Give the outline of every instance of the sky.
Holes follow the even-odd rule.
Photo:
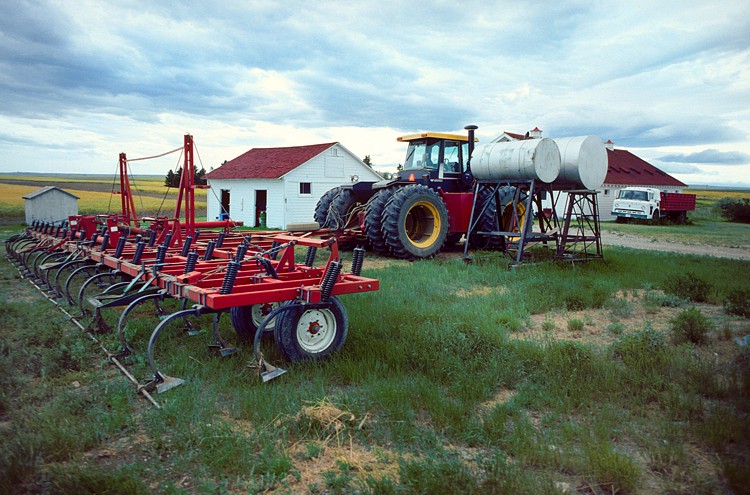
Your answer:
[[[0,172],[115,173],[121,151],[131,158],[150,156],[180,147],[185,133],[194,135],[200,164],[210,170],[252,148],[305,145],[338,141],[361,159],[369,154],[376,170],[392,171],[403,159],[405,148],[395,137],[420,131],[463,132],[464,125],[475,124],[480,142],[488,142],[505,131],[523,133],[538,126],[546,137],[596,135],[643,158],[689,184],[750,185],[750,1],[542,1],[338,1],[227,1],[13,0],[0,17]],[[133,174],[164,174],[178,164],[177,154],[130,164]]]

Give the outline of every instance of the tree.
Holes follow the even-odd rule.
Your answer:
[[[179,187],[181,181],[182,169],[181,167],[177,169],[176,173],[171,170],[169,170],[166,176],[165,181],[165,186],[170,187]],[[194,184],[199,185],[203,185],[207,184],[207,180],[205,178],[206,171],[203,167],[199,170],[194,170]]]
[[[164,185],[168,187],[173,187],[174,182],[175,180],[175,176],[174,172],[170,169],[167,174],[165,180]]]

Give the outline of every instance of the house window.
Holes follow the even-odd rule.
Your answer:
[[[338,149],[335,147],[334,146],[331,150],[331,155],[334,156],[338,156]]]
[[[609,189],[604,189],[604,195],[607,196],[611,193],[610,192]]]
[[[311,183],[309,182],[300,182],[299,185],[299,194],[302,195],[310,195],[311,193]]]

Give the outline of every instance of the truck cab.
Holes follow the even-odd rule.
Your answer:
[[[657,220],[660,218],[661,191],[659,189],[640,187],[627,187],[620,190],[617,197],[614,202],[611,214],[615,217],[617,222],[623,222],[630,218]]]

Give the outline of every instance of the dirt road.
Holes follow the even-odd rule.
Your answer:
[[[602,242],[604,246],[619,246],[638,249],[652,250],[685,254],[692,254],[742,260],[750,260],[750,246],[744,247],[729,247],[685,244],[676,242],[669,242],[662,240],[656,240],[630,234],[617,233],[604,230],[602,232]]]

